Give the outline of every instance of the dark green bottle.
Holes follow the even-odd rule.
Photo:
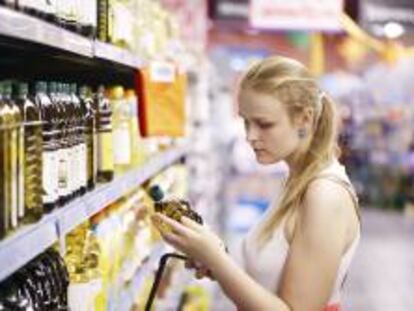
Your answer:
[[[42,135],[43,139],[42,154],[42,174],[43,202],[44,212],[50,212],[58,206],[58,164],[59,132],[57,118],[57,112],[52,102],[47,93],[47,82],[38,82],[35,84],[34,97],[34,102],[40,110],[42,123]]]

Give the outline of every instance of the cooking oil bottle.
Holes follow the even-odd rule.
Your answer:
[[[43,143],[42,132],[42,123],[39,109],[29,98],[29,89],[27,83],[14,83],[14,98],[20,110],[23,121],[24,145],[20,167],[23,171],[24,175],[24,206],[25,210],[24,223],[30,223],[35,222],[39,220],[43,213],[42,188],[42,147]]]
[[[112,111],[113,144],[114,156],[114,166],[116,175],[121,175],[130,170],[132,162],[131,149],[131,129],[130,114],[131,116],[130,107],[125,98],[125,92],[123,86],[115,86],[110,91],[110,100]]]

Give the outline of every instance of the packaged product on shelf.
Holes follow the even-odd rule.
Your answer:
[[[39,107],[43,126],[42,129],[43,144],[42,151],[42,174],[43,202],[44,212],[50,212],[58,206],[58,201],[59,197],[58,190],[58,163],[59,159],[58,155],[59,145],[59,131],[57,122],[58,118],[56,107],[52,102],[47,93],[47,86],[46,82],[36,82],[34,91],[33,92],[33,102]]]
[[[149,67],[139,71],[137,78],[137,90],[139,90],[140,100],[139,111],[141,132],[144,137],[151,136],[158,136],[179,137],[184,135],[185,131],[185,105],[186,83],[186,78],[185,74],[179,72],[174,64],[166,62],[153,62]]]
[[[142,143],[142,139],[139,128],[138,104],[138,97],[133,89],[128,89],[125,94],[127,103],[130,107],[129,109],[130,115],[131,143],[131,147],[132,165],[135,167],[140,165],[144,162],[145,158],[144,149]]]
[[[131,169],[132,159],[131,137],[132,135],[130,106],[125,97],[124,87],[116,86],[110,90],[110,102],[112,110],[113,147],[114,153],[114,163],[115,173],[119,175],[124,173]]]
[[[109,22],[109,0],[98,0],[98,11],[97,15],[98,23],[97,37],[100,41],[105,42],[109,42],[109,36],[108,32]]]
[[[114,160],[112,124],[112,109],[108,98],[105,93],[105,90],[103,86],[99,86],[97,92],[95,99],[95,105],[97,112],[97,136],[98,134],[97,143],[97,178],[99,182],[108,182],[113,179],[114,171]]]
[[[42,188],[42,147],[43,143],[42,130],[42,122],[39,107],[34,104],[29,98],[29,89],[27,83],[14,83],[14,98],[20,110],[23,121],[23,151],[19,165],[19,170],[23,171],[24,181],[22,186],[24,189],[23,199],[24,205],[24,215],[23,222],[28,223],[36,222],[41,218],[43,213]]]
[[[48,94],[53,104],[56,113],[57,135],[57,143],[58,147],[57,152],[57,175],[58,201],[60,206],[62,206],[69,201],[68,172],[69,150],[68,145],[69,143],[67,135],[66,116],[66,106],[64,102],[62,84],[55,82],[50,82],[48,85]]]
[[[9,81],[3,81],[3,101],[4,105],[2,114],[4,121],[8,126],[4,131],[5,147],[3,154],[6,166],[7,178],[4,183],[4,190],[6,199],[5,210],[8,210],[7,215],[8,230],[13,230],[17,228],[20,219],[24,218],[24,173],[22,169],[23,167],[24,153],[24,136],[22,122],[22,117],[19,109],[12,97],[12,83]]]
[[[94,101],[92,96],[90,92],[86,86],[82,86],[79,90],[79,97],[81,101],[81,105],[83,113],[86,123],[85,122],[86,127],[85,136],[86,134],[87,157],[87,184],[88,190],[93,189],[96,183],[97,167],[97,162],[96,127],[97,118],[96,113],[94,107]]]
[[[70,310],[86,310],[84,311],[94,310],[95,300],[102,286],[102,275],[99,262],[101,254],[101,250],[95,232],[89,228],[89,223],[84,223],[67,237],[67,252],[65,259],[69,273],[70,283],[68,293],[68,303]]]
[[[56,7],[57,5],[56,13],[59,24],[64,28],[68,29],[72,31],[79,31],[79,26],[78,5],[77,0],[56,0]]]
[[[3,84],[0,82],[0,124],[1,126],[0,131],[1,164],[0,162],[1,167],[0,174],[1,178],[0,197],[1,200],[0,205],[0,238],[4,237],[12,229],[11,224],[11,207],[10,196],[11,192],[9,192],[10,187],[9,184],[12,180],[10,165],[10,150],[9,129],[11,124],[9,114],[10,116],[10,110],[5,101],[4,90]]]
[[[131,7],[132,1],[118,0],[109,1],[109,21],[108,25],[109,39],[112,43],[120,47],[124,48],[131,49],[134,39],[133,33],[134,23],[133,13]]]
[[[18,8],[18,9],[30,15],[52,20],[56,13],[56,6],[52,6],[52,1],[48,2],[49,1],[43,1],[23,0],[19,0],[15,2]]]
[[[58,252],[51,248],[38,256],[7,279],[0,284],[0,310],[69,310],[67,296],[69,280],[67,271],[64,263]]]
[[[143,261],[148,256],[151,241],[147,217],[143,212],[142,197],[142,193],[138,192],[133,192],[115,203],[107,207],[104,212],[98,214],[92,218],[93,229],[96,235],[101,250],[100,261],[100,269],[102,273],[102,287],[96,298],[95,310],[117,309],[117,306],[121,303],[120,299],[127,290],[128,284],[136,273]]]
[[[73,110],[74,118],[72,131],[74,136],[73,158],[71,162],[71,172],[73,175],[75,196],[83,195],[86,191],[87,187],[87,152],[85,130],[85,122],[82,110],[80,99],[78,96],[78,88],[76,84],[71,84],[70,89],[70,98],[73,106]]]
[[[98,0],[90,1],[78,1],[78,12],[80,28],[80,31],[82,35],[93,38],[96,36],[97,28]]]
[[[3,5],[11,8],[15,8],[16,6],[16,1],[14,0],[0,0],[0,5]]]

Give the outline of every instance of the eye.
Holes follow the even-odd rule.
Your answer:
[[[258,126],[263,129],[268,129],[274,126],[274,123],[268,122],[258,122]]]

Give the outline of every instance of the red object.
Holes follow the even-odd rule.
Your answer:
[[[328,306],[323,310],[326,311],[340,311],[342,310],[339,304],[333,304]]]

